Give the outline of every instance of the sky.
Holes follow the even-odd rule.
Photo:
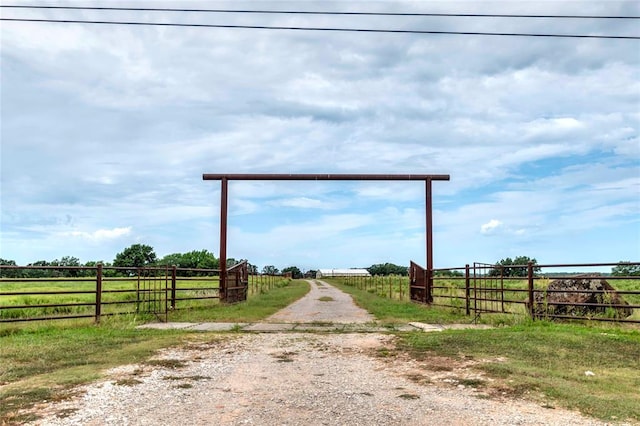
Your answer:
[[[68,256],[109,262],[126,247],[138,243],[151,245],[158,256],[204,249],[219,255],[220,182],[202,180],[202,173],[297,173],[450,174],[450,182],[433,182],[434,266],[456,267],[475,262],[491,263],[507,257],[530,256],[542,264],[640,261],[640,40],[375,33],[2,22],[0,33],[1,87],[1,202],[0,257],[22,264]],[[228,257],[248,259],[252,264],[304,269],[365,267],[378,263],[425,263],[425,198],[423,182],[233,182],[229,184]],[[2,17],[170,22],[212,24],[578,34],[639,35],[638,20],[607,20],[294,15],[24,10],[1,8]],[[93,1],[48,3],[61,5],[279,10],[576,15],[640,15],[638,1],[382,2],[378,1],[302,2]]]

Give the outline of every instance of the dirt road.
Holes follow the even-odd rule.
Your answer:
[[[41,405],[37,410],[46,417],[33,424],[44,425],[380,425],[598,425],[604,424],[568,411],[547,408],[535,403],[503,398],[496,399],[460,383],[460,378],[472,374],[464,364],[434,369],[432,363],[386,356],[393,347],[395,336],[381,333],[289,333],[196,334],[192,343],[181,348],[162,351],[152,363],[124,366],[108,372],[105,379],[80,389],[76,398],[58,403]],[[349,297],[324,284],[317,286],[302,300],[271,317],[269,321],[339,321],[343,320],[370,321],[370,316],[352,304]],[[350,306],[336,312],[334,302]]]
[[[311,288],[310,292],[304,297],[266,319],[266,322],[284,323],[297,322],[305,323],[320,322],[327,322],[344,324],[351,323],[363,323],[372,322],[376,319],[370,313],[354,304],[351,296],[341,291],[325,282],[318,280],[308,280]]]

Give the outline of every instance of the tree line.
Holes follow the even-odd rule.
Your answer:
[[[177,276],[205,275],[209,272],[202,272],[192,271],[196,269],[219,269],[219,259],[211,252],[207,250],[195,250],[184,253],[171,253],[159,259],[152,246],[144,244],[133,244],[117,254],[112,262],[98,261],[88,261],[82,264],[79,258],[72,256],[65,256],[60,259],[55,259],[51,261],[41,260],[27,264],[26,266],[41,267],[50,267],[46,269],[3,269],[1,273],[2,277],[11,278],[80,277],[90,277],[95,275],[95,271],[90,268],[95,268],[99,263],[103,265],[103,275],[107,277],[133,275],[138,268],[164,266],[177,266]],[[263,266],[261,273],[275,275],[280,274],[279,269],[272,265]],[[244,261],[244,259],[227,258],[227,267],[231,267]],[[0,258],[0,265],[17,266],[16,261]],[[257,266],[247,262],[249,273],[259,274]],[[55,267],[74,267],[74,269],[55,269]],[[110,269],[110,267],[127,268],[123,270]],[[283,273],[289,271],[294,267],[283,269]],[[89,268],[84,271],[81,267]]]
[[[30,263],[26,266],[58,267],[78,267],[95,268],[99,262],[105,267],[103,271],[104,276],[120,276],[134,274],[137,268],[156,266],[174,266],[178,268],[177,275],[182,276],[207,275],[207,272],[198,272],[193,269],[219,269],[219,258],[215,257],[213,253],[207,250],[194,250],[183,253],[174,253],[158,258],[152,246],[144,244],[133,244],[117,254],[112,262],[90,261],[82,264],[78,258],[73,256],[67,256],[49,261],[42,260]],[[1,273],[2,277],[13,278],[74,277],[89,277],[96,274],[92,269],[57,269],[3,269]],[[488,272],[488,276],[521,277],[527,277],[527,263],[532,262],[534,266],[533,270],[536,275],[540,270],[536,259],[525,256],[518,256],[513,259],[509,257],[497,261]],[[256,274],[260,273],[269,275],[290,274],[295,279],[306,277],[315,278],[315,270],[311,270],[304,273],[296,266],[289,266],[280,270],[273,265],[266,265],[259,271],[257,266],[247,262],[250,274]],[[385,276],[392,275],[408,276],[408,267],[386,262],[372,265],[366,268],[371,275]],[[611,274],[615,276],[640,276],[640,265],[625,261],[620,261],[617,266],[612,268]],[[463,276],[462,271],[436,271],[435,276]],[[227,267],[231,267],[245,260],[230,258],[226,261]],[[17,266],[15,261],[0,258],[0,265]],[[123,270],[108,269],[109,267],[132,268]]]

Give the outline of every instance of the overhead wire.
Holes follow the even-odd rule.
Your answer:
[[[129,7],[94,6],[61,6],[39,5],[13,5],[0,5],[1,8],[72,10],[117,11],[137,11],[201,13],[225,13],[248,14],[289,14],[312,15],[335,15],[358,16],[393,16],[416,17],[463,17],[486,18],[524,18],[557,19],[640,19],[640,16],[608,15],[552,15],[530,14],[493,14],[471,13],[433,13],[411,12],[373,12],[351,11],[314,11],[292,10],[259,10],[237,9],[201,9],[169,8]]]
[[[581,38],[584,39],[616,39],[639,40],[640,36],[584,34],[526,33],[493,32],[459,31],[408,30],[402,29],[376,29],[354,28],[322,27],[271,26],[257,25],[204,24],[155,22],[123,21],[74,20],[64,19],[7,18],[1,17],[0,21],[19,22],[60,23],[91,24],[118,25],[151,26],[176,27],[211,28],[240,29],[283,30],[308,31],[347,32],[376,33],[415,34],[450,35],[504,36],[525,37]]]
[[[529,33],[509,32],[457,31],[425,30],[323,27],[301,26],[242,25],[234,24],[208,24],[161,22],[150,22],[132,21],[72,19],[30,18],[10,18],[0,17],[0,21],[15,22],[88,24],[178,27],[273,30],[316,31],[378,33],[413,34],[496,36],[601,39],[637,40],[640,36],[589,34]],[[443,13],[395,12],[326,11],[280,10],[196,9],[174,8],[85,6],[17,5],[0,5],[0,8],[7,8],[37,10],[70,10],[162,12],[219,13],[252,14],[286,14],[319,15],[374,16],[429,17],[461,17],[484,18],[591,19],[640,19],[640,16],[608,15],[551,15],[529,14],[499,14]]]

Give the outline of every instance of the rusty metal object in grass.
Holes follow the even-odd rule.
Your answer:
[[[581,275],[552,281],[544,291],[535,293],[534,304],[531,308],[535,311],[536,316],[541,317],[557,315],[572,315],[577,316],[598,315],[619,318],[626,318],[633,314],[632,308],[602,276]]]

